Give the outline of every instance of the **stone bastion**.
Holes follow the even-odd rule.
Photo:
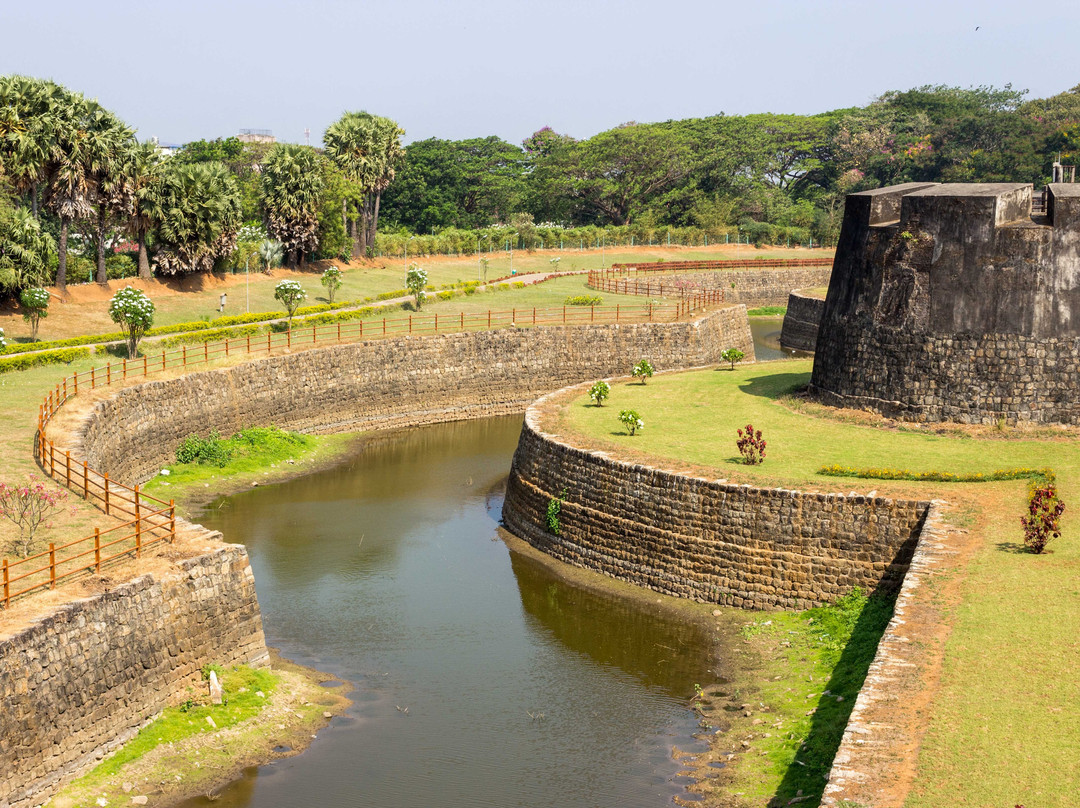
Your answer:
[[[912,183],[849,195],[817,341],[811,391],[825,403],[869,409],[888,416],[917,421],[1080,423],[1080,185],[1049,184],[1046,216],[1032,216],[1032,187],[1023,183],[955,184]]]

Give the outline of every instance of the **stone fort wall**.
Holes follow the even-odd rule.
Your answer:
[[[1080,264],[1080,186],[1055,184],[1048,187],[1048,215],[1031,217],[1031,186],[1014,184],[909,184],[849,195],[818,339],[811,389],[822,401],[840,406],[863,407],[890,416],[919,421],[1080,423]]]
[[[808,267],[770,268],[693,272],[680,272],[669,276],[658,273],[650,273],[648,277],[653,281],[678,283],[710,290],[724,291],[724,301],[734,304],[742,304],[749,308],[786,305],[790,290],[828,285],[832,270],[830,266]]]
[[[84,429],[81,442],[89,465],[131,484],[146,479],[173,459],[175,448],[192,431],[203,436],[213,428],[227,435],[249,426],[270,424],[305,432],[329,432],[416,425],[523,411],[537,397],[568,384],[625,374],[644,356],[659,370],[717,364],[724,348],[735,347],[753,358],[753,344],[744,307],[736,305],[688,322],[559,326],[386,339],[300,352],[127,388],[97,404]]]
[[[144,575],[99,595],[64,605],[44,620],[0,641],[0,787],[1,808],[25,808],[42,804],[66,781],[92,768],[102,757],[128,740],[200,675],[203,666],[211,662],[226,665],[264,662],[267,654],[253,577],[244,547],[227,545],[212,553],[177,563],[177,572],[167,576]]]
[[[670,595],[737,607],[801,609],[831,601],[857,586],[868,590],[897,591],[918,541],[929,502],[806,492],[732,484],[615,460],[600,452],[585,451],[540,430],[540,412],[562,393],[530,406],[510,474],[502,518],[510,531],[557,559]],[[558,536],[547,531],[547,505],[565,489]]]
[[[796,290],[788,294],[787,307],[779,340],[782,348],[812,353],[816,347],[820,321],[824,312],[825,299],[803,294]]]

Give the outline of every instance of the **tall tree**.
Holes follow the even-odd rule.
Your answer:
[[[158,179],[162,161],[158,149],[151,143],[147,142],[139,144],[128,152],[124,170],[128,178],[132,195],[128,223],[128,228],[138,245],[138,277],[146,279],[152,277],[148,256],[147,242],[149,234],[156,224],[152,216],[153,211],[158,207],[154,195],[160,191],[161,185]]]
[[[134,209],[135,179],[131,170],[134,151],[137,145],[132,132],[117,119],[111,115],[102,125],[102,129],[96,140],[102,155],[95,161],[94,182],[95,212],[94,235],[97,257],[97,282],[102,285],[107,282],[105,254],[107,238],[111,224],[115,222],[126,222]]]
[[[38,213],[39,187],[46,177],[48,163],[55,146],[55,116],[68,102],[69,93],[65,89],[51,81],[16,75],[0,76],[0,173],[5,175],[18,193],[30,195],[30,206],[35,217]]]
[[[295,267],[298,257],[301,264],[305,262],[307,254],[314,251],[318,245],[319,210],[324,183],[320,157],[312,148],[289,144],[276,144],[262,163],[262,204],[265,211],[268,231],[271,237],[281,242],[289,257],[289,265]]]
[[[152,190],[147,195],[147,215],[157,223],[158,240],[155,267],[160,274],[172,274],[211,270],[216,260],[228,256],[235,246],[241,213],[241,204],[235,180],[221,163],[203,163],[188,165],[165,161]]]
[[[324,140],[326,154],[335,163],[354,190],[352,202],[358,215],[350,219],[353,241],[353,257],[359,257],[373,246],[378,224],[381,195],[393,180],[404,153],[400,143],[405,131],[392,120],[362,112],[347,112],[327,129]]]
[[[38,221],[28,208],[13,209],[0,203],[0,289],[14,293],[30,287],[47,285],[51,279],[48,275],[50,259],[55,251],[55,243],[49,235],[43,232]]]

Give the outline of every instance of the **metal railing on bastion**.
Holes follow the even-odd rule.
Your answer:
[[[70,451],[58,449],[45,430],[61,406],[77,394],[124,381],[204,364],[222,358],[246,355],[270,355],[276,350],[286,351],[324,344],[339,344],[377,338],[487,330],[495,328],[618,323],[676,322],[713,302],[702,294],[675,302],[606,306],[525,307],[456,314],[416,314],[405,317],[310,326],[258,336],[237,337],[109,363],[67,376],[51,390],[40,406],[35,451],[44,473],[111,516],[127,516],[128,520],[105,529],[95,528],[93,534],[13,562],[2,559],[2,606],[6,608],[14,598],[40,589],[54,588],[63,580],[90,572],[100,573],[103,566],[123,558],[139,557],[146,548],[176,539],[176,512],[174,500],[166,502],[116,480],[90,467],[87,461],[71,457]]]

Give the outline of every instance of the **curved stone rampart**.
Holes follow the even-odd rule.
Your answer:
[[[556,326],[389,339],[304,351],[123,389],[97,405],[84,426],[80,449],[92,467],[131,484],[145,479],[172,460],[176,445],[189,433],[207,434],[212,428],[227,435],[250,426],[271,424],[304,432],[330,432],[406,426],[519,412],[539,396],[571,383],[626,373],[640,358],[647,357],[659,370],[719,363],[722,350],[735,346],[752,357],[753,345],[744,306],[725,308],[689,322]]]
[[[178,562],[176,572],[165,576],[144,575],[98,595],[64,605],[48,617],[0,642],[0,775],[0,807],[17,808],[40,805],[66,781],[92,768],[103,756],[124,743],[198,677],[204,664],[258,663],[268,658],[247,550],[238,545],[226,545],[205,555]],[[220,541],[220,533],[207,536]]]
[[[899,587],[915,548],[929,502],[806,492],[732,484],[617,460],[601,452],[585,451],[539,429],[540,410],[551,402],[550,396],[529,408],[512,466],[503,513],[507,529],[558,559],[671,595],[744,608],[805,608],[830,601],[858,586],[868,590],[894,591]],[[565,490],[558,536],[547,530],[547,504]]]
[[[693,272],[682,272],[669,276],[658,273],[649,275],[649,279],[655,283],[669,282],[676,285],[724,292],[724,300],[729,303],[742,304],[749,308],[785,305],[792,289],[828,286],[832,270],[831,266],[749,269],[731,269],[719,271]]]
[[[783,320],[780,341],[781,348],[811,353],[815,350],[820,322],[824,311],[824,298],[807,295],[795,290],[788,295],[787,308]]]
[[[1001,184],[909,184],[849,195],[816,349],[811,390],[827,403],[868,408],[886,415],[920,421],[1080,423],[1080,263],[1080,189],[1070,185],[1048,186],[1048,217],[1031,217],[1031,185]]]

